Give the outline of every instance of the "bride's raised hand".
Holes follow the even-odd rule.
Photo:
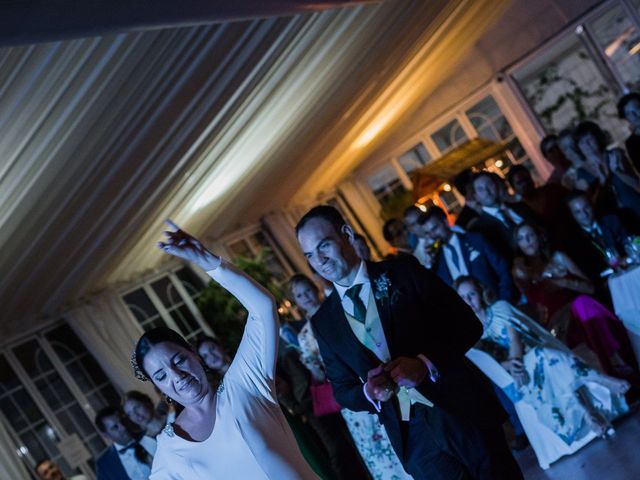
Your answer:
[[[164,232],[166,238],[164,242],[158,242],[158,247],[165,252],[169,254],[200,266],[203,270],[208,271],[212,270],[218,267],[221,261],[220,258],[205,248],[200,241],[190,235],[182,230],[174,223],[168,219],[164,223],[171,229]]]

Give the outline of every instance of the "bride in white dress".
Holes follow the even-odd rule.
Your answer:
[[[182,231],[171,222],[167,222],[173,231],[165,232],[168,240],[158,245],[163,251],[197,265],[241,302],[249,314],[243,337],[234,359],[216,391],[208,383],[207,376],[198,356],[180,335],[166,327],[149,330],[137,342],[132,360],[140,379],[149,379],[168,397],[185,408],[157,438],[158,446],[152,467],[151,480],[246,479],[259,480],[318,479],[304,459],[277,401],[275,389],[275,371],[279,330],[275,301],[269,292],[252,279],[204,248],[200,242]]]

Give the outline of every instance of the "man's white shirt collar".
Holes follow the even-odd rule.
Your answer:
[[[341,299],[344,298],[347,290],[355,285],[362,284],[368,284],[369,280],[369,277],[365,262],[361,261],[359,268],[355,277],[351,285],[347,286],[343,286],[338,284],[334,282],[333,284]]]

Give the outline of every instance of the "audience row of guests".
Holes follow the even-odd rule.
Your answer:
[[[640,177],[623,149],[608,149],[605,133],[594,122],[584,122],[574,129],[544,138],[540,149],[555,168],[546,184],[536,187],[530,172],[525,166],[512,166],[506,180],[490,171],[463,171],[453,183],[465,198],[465,205],[452,226],[446,213],[435,205],[425,210],[413,205],[406,210],[403,218],[386,221],[382,235],[394,248],[394,255],[414,255],[427,268],[431,269],[446,283],[455,288],[483,322],[484,336],[470,357],[491,378],[511,403],[512,423],[521,423],[544,468],[562,455],[573,452],[596,435],[604,435],[611,430],[610,420],[627,411],[624,395],[638,378],[637,364],[624,327],[611,311],[611,300],[603,274],[619,264],[632,235],[637,233],[640,210]],[[640,97],[635,93],[621,99],[620,111],[634,126],[634,132],[628,140],[629,155],[638,155]],[[586,345],[595,355],[591,367],[568,349]],[[412,236],[414,248],[408,247]]]

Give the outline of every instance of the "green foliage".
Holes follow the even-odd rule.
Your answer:
[[[392,218],[397,218],[402,219],[404,210],[414,203],[412,191],[402,190],[398,190],[384,200],[383,199],[381,212],[380,214],[383,221],[386,221]]]
[[[216,282],[211,281],[207,287],[202,291],[197,301],[197,305],[202,314],[215,333],[229,355],[234,355],[242,337],[247,316],[247,312],[235,298]],[[270,253],[267,249],[263,249],[255,259],[246,257],[239,257],[235,259],[234,264],[270,291],[279,303],[284,299],[284,291],[276,282],[274,276],[268,271],[266,259]]]

